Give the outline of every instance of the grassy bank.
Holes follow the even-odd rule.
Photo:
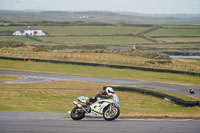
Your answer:
[[[120,52],[114,53],[116,52],[110,52],[106,50],[102,50],[98,49],[94,50],[85,50],[69,52],[59,51],[38,51],[42,49],[44,50],[43,48],[38,46],[38,48],[35,48],[37,47],[31,49],[27,48],[4,48],[0,49],[0,56],[10,57],[33,58],[41,59],[70,61],[79,62],[98,63],[103,64],[124,65],[130,66],[145,67],[154,68],[165,69],[176,70],[185,71],[196,72],[200,73],[200,60],[198,59],[187,59],[171,58],[164,54],[153,51],[132,51],[120,53]],[[58,47],[62,48],[62,45]],[[169,46],[167,47],[171,47],[173,46]]]
[[[160,93],[170,95],[168,96],[172,96],[178,98],[179,98],[186,101],[200,101],[200,98],[192,96],[193,95],[187,95],[187,96],[183,94],[171,92],[169,91],[159,90],[152,88],[141,87],[141,89],[148,90],[146,91],[150,90],[151,91]]]
[[[2,74],[0,74],[0,81],[6,81],[17,80],[22,78],[24,77],[14,76]]]
[[[75,100],[79,96],[90,96],[94,95],[100,91],[105,84],[101,84],[82,82],[68,82],[48,82],[44,83],[24,84],[8,85],[6,84],[0,85],[0,111],[20,111],[43,112],[66,112],[72,109],[74,106],[71,101]],[[176,105],[154,97],[137,93],[121,92],[116,91],[116,93],[119,97],[120,101],[121,117],[149,117],[164,118],[168,117],[179,118],[200,118],[200,108],[196,107],[188,108]]]
[[[179,74],[164,73],[135,70],[127,69],[119,69],[103,67],[82,66],[82,65],[61,64],[47,63],[35,62],[27,61],[29,62],[20,61],[0,60],[0,69],[16,70],[29,71],[45,72],[52,73],[68,74],[73,75],[95,76],[98,77],[116,78],[123,79],[137,80],[150,81],[154,81],[158,82],[175,83],[189,85],[189,84],[196,85],[200,85],[200,77],[198,76],[194,76]]]

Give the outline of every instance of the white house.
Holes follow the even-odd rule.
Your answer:
[[[13,35],[18,36],[27,36],[25,35],[34,36],[45,36],[46,35],[42,30],[38,29],[29,28],[31,27],[29,26],[26,28],[20,29],[13,32]]]

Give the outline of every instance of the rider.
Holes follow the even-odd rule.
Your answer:
[[[107,99],[112,98],[112,94],[114,94],[114,92],[113,88],[109,87],[106,87],[106,88],[100,91],[97,95],[93,96],[86,101],[86,104],[90,105],[91,104],[96,102],[98,97],[101,98]]]

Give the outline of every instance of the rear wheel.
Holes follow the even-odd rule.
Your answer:
[[[103,115],[104,119],[108,121],[110,121],[114,120],[119,116],[120,112],[119,108],[114,106],[112,107],[111,112],[109,106],[104,110]]]
[[[71,112],[71,118],[74,120],[80,120],[85,117],[85,113],[81,108],[75,107]]]

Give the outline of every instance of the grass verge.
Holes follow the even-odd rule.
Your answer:
[[[0,60],[0,69],[12,70],[33,71],[41,72],[54,73],[66,74],[75,75],[94,76],[98,77],[115,78],[124,79],[135,80],[150,81],[161,82],[170,83],[174,83],[188,85],[200,85],[200,77],[198,76],[194,76],[179,74],[164,73],[156,72],[145,71],[126,69],[121,69],[102,67],[83,66],[81,65],[61,64],[47,63],[35,62],[27,61],[29,62],[18,61],[4,60]]]
[[[158,90],[153,88],[141,87],[141,89],[148,90],[155,92],[156,92],[169,95],[174,97],[179,98],[186,101],[200,101],[200,98],[192,96],[193,95],[189,95],[189,91],[187,96],[183,94],[172,92],[162,90]]]
[[[17,111],[40,112],[66,112],[72,109],[74,106],[71,101],[75,100],[79,96],[90,96],[94,95],[100,91],[105,84],[100,84],[83,82],[67,81],[58,82],[51,82],[28,84],[18,84],[14,85],[2,84],[0,86],[0,111]],[[120,117],[149,118],[200,118],[200,107],[192,107],[188,108],[176,105],[172,103],[167,102],[161,99],[150,96],[137,93],[129,92],[122,92],[116,91],[116,93],[119,97],[120,101],[120,107],[121,113]]]
[[[0,74],[0,81],[9,81],[16,80],[24,78],[23,77],[17,76],[15,76],[11,75],[13,76],[10,75]]]

